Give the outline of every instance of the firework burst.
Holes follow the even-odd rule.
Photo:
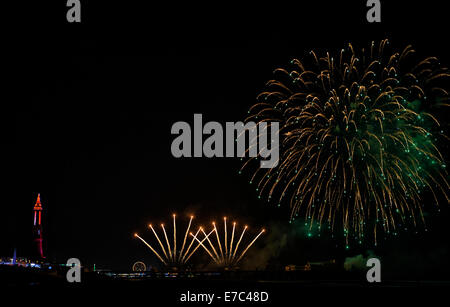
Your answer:
[[[224,267],[231,268],[235,267],[244,256],[248,250],[265,231],[263,228],[254,238],[250,243],[246,243],[245,247],[240,249],[241,243],[248,228],[246,224],[242,229],[242,231],[239,237],[235,236],[236,227],[237,223],[233,221],[232,225],[231,236],[227,228],[227,218],[224,216],[224,231],[222,241],[220,238],[220,232],[215,222],[212,222],[213,228],[208,234],[202,229],[201,230],[205,238],[201,241],[191,233],[191,235],[204,249],[217,265]],[[214,243],[214,239],[209,239],[209,236],[213,233],[215,233],[216,243]]]
[[[269,169],[257,169],[249,183],[256,183],[259,197],[266,197],[270,201],[275,199],[278,206],[285,201],[290,204],[291,220],[300,214],[305,217],[309,225],[326,223],[331,230],[341,226],[348,244],[349,235],[361,240],[369,227],[373,231],[375,245],[377,240],[377,230],[395,233],[401,224],[412,223],[415,227],[418,220],[423,221],[422,191],[430,191],[436,204],[440,198],[448,201],[448,184],[444,158],[439,149],[440,141],[449,141],[439,118],[440,107],[448,106],[449,97],[443,83],[449,75],[447,69],[442,67],[437,58],[430,57],[420,61],[413,60],[415,52],[409,45],[400,52],[388,52],[389,41],[384,40],[377,44],[373,43],[366,48],[358,51],[351,45],[334,54],[327,52],[320,56],[312,50],[305,60],[291,60],[292,70],[278,69],[274,70],[275,78],[267,83],[267,90],[258,95],[256,104],[251,107],[247,121],[280,123],[280,160],[277,168]],[[251,163],[252,158],[244,164],[243,169]]]

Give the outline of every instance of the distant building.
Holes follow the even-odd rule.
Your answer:
[[[293,265],[295,264],[287,265],[285,267],[285,271],[310,271],[311,269],[311,267],[308,262],[306,265]]]
[[[335,258],[330,260],[317,262],[307,262],[306,265],[295,265],[293,264],[285,266],[285,271],[309,271],[322,268],[328,268],[336,266],[336,262]]]

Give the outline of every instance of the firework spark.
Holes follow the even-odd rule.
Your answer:
[[[327,52],[320,56],[312,50],[305,60],[292,59],[293,70],[278,69],[274,71],[276,78],[267,82],[267,90],[258,95],[256,104],[250,108],[247,122],[280,122],[280,160],[277,168],[269,169],[258,168],[251,177],[250,183],[256,183],[259,197],[267,197],[268,202],[275,200],[279,207],[284,201],[290,204],[291,220],[300,214],[305,217],[308,225],[327,223],[330,230],[341,227],[347,243],[350,235],[362,241],[367,228],[373,229],[375,245],[377,241],[377,230],[382,229],[385,233],[394,232],[402,225],[409,223],[415,227],[418,220],[424,221],[421,192],[430,191],[437,205],[441,198],[449,202],[446,165],[439,148],[440,141],[449,141],[439,118],[439,107],[448,106],[449,95],[442,84],[445,78],[450,76],[447,69],[442,67],[436,57],[430,57],[420,61],[413,61],[415,51],[409,45],[400,52],[388,53],[388,40],[383,40],[378,44],[372,43],[368,48],[358,51],[351,45],[335,54]],[[250,158],[242,167],[247,167],[254,158]]]
[[[200,246],[202,246],[208,254],[214,261],[217,265],[225,267],[235,267],[244,256],[248,250],[255,242],[265,231],[263,228],[255,237],[243,250],[238,253],[239,247],[240,244],[248,227],[247,225],[244,226],[237,244],[233,250],[233,244],[236,226],[237,222],[233,222],[233,225],[231,235],[231,241],[229,242],[228,238],[227,223],[227,219],[228,218],[224,217],[224,237],[223,241],[224,245],[223,249],[218,229],[215,222],[212,222],[213,228],[208,234],[202,229],[202,233],[203,233],[205,237],[201,242],[195,235],[194,238],[196,239]],[[216,244],[213,243],[209,238],[213,231],[216,233]],[[205,244],[202,243],[206,240],[209,244],[209,247]],[[219,252],[217,250],[215,246],[219,247],[218,248]]]

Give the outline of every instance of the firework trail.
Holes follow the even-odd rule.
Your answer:
[[[377,239],[377,230],[396,233],[398,228],[409,223],[415,227],[419,219],[424,223],[421,193],[430,191],[437,205],[442,198],[448,203],[448,176],[444,159],[439,149],[441,141],[449,141],[439,118],[440,108],[448,106],[449,96],[442,82],[450,76],[447,69],[441,66],[436,58],[430,57],[420,61],[414,61],[415,51],[409,45],[400,52],[388,53],[388,40],[384,40],[377,44],[373,43],[367,48],[358,51],[351,45],[335,54],[329,52],[319,55],[312,50],[305,60],[292,59],[293,70],[278,69],[274,70],[275,78],[266,83],[267,90],[258,95],[256,104],[250,108],[247,122],[268,122],[267,129],[273,121],[280,122],[280,159],[278,167],[270,169],[258,168],[251,177],[250,183],[256,183],[259,198],[264,197],[280,205],[285,202],[289,204],[291,220],[300,214],[305,217],[309,225],[326,223],[331,231],[338,227],[345,237],[347,244],[350,236],[362,241],[369,228],[376,245]],[[242,170],[251,164],[253,157],[244,163]]]
[[[177,216],[173,213],[173,242],[172,247],[169,241],[168,236],[164,224],[160,224],[165,238],[166,248],[154,228],[152,224],[148,225],[157,240],[162,251],[164,255],[161,255],[148,243],[141,237],[137,234],[134,234],[134,236],[141,240],[158,258],[162,262],[166,265],[175,266],[180,266],[185,264],[195,252],[201,244],[199,244],[191,251],[192,245],[193,247],[195,241],[202,242],[197,239],[198,234],[203,230],[200,226],[195,235],[190,232],[190,230],[194,216],[190,216],[189,223],[185,233],[181,249],[177,250],[176,218]],[[185,250],[188,234],[190,233],[193,237],[190,243]],[[209,235],[206,235],[205,240],[207,239]]]
[[[147,247],[149,247],[158,258],[160,260],[166,265],[167,265],[167,262],[158,254],[156,250],[143,239],[136,233],[135,232],[134,236],[141,240]]]
[[[223,253],[222,243],[221,242],[219,232],[215,222],[212,222],[213,228],[208,234],[202,229],[202,231],[205,237],[201,242],[197,237],[193,237],[198,241],[199,245],[203,247],[208,254],[214,261],[217,265],[225,267],[235,267],[244,256],[248,250],[255,242],[265,231],[263,228],[254,239],[248,244],[246,246],[243,251],[238,253],[239,246],[245,233],[249,226],[244,226],[237,244],[233,250],[233,244],[235,231],[237,222],[233,222],[233,226],[231,236],[231,241],[228,243],[227,219],[228,218],[224,217],[224,237],[223,241],[225,249],[225,253]],[[216,245],[219,248],[220,254],[217,251],[213,242],[209,238],[213,231],[216,233]],[[202,243],[206,240],[209,243],[209,247]]]

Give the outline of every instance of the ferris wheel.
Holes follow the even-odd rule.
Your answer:
[[[132,271],[135,272],[142,272],[146,271],[146,266],[143,262],[139,261],[137,262],[135,262],[132,267]]]

